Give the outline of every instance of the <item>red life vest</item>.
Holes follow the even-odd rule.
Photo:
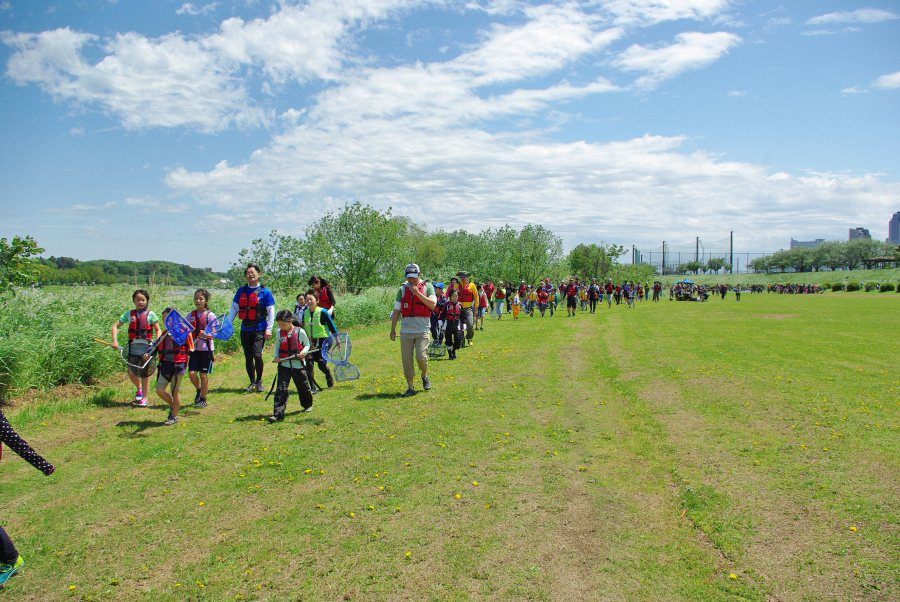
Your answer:
[[[505,299],[506,296],[502,288],[498,287],[497,289],[496,287],[494,294],[494,298],[497,300],[501,300]]]
[[[460,318],[462,308],[459,302],[454,303],[449,301],[445,304],[444,315],[445,319],[449,321],[452,320],[459,320]]]
[[[435,316],[439,316],[444,304],[448,301],[446,295],[440,295],[437,300],[435,307],[432,312]]]
[[[249,291],[249,287],[243,286],[241,290],[238,300],[239,309],[238,314],[239,319],[251,322],[260,322],[266,318],[265,312],[261,306],[259,298],[258,291]]]
[[[578,292],[578,289],[576,285],[572,284],[566,288],[566,295],[570,297],[574,297]]]
[[[474,302],[475,298],[470,288],[471,283],[468,285],[461,285],[459,295],[459,303],[469,303]]]
[[[404,293],[401,300],[401,315],[404,317],[429,317],[431,313],[431,309],[420,300],[414,296],[408,284],[404,287]],[[420,281],[416,287],[424,296],[425,293],[425,283]]]
[[[547,303],[549,299],[549,295],[546,291],[542,289],[538,294],[538,301],[541,303]]]
[[[196,309],[189,313],[189,321],[193,322],[194,326],[193,336],[196,341],[199,337],[199,334],[203,333],[209,322],[209,310],[204,310],[203,313],[199,313]]]
[[[177,345],[171,335],[167,334],[159,344],[159,350],[160,356],[163,361],[169,361],[177,363],[187,363],[190,349],[190,337],[181,345]]]
[[[299,340],[299,328],[295,328],[289,333],[283,330],[280,331],[280,340],[281,340],[278,351],[279,358],[286,358],[301,353],[305,347]]]
[[[319,293],[318,306],[319,306],[327,310],[332,308],[334,305],[334,298],[330,287],[324,286],[319,289]]]
[[[149,342],[152,338],[150,325],[148,319],[149,310],[130,310],[128,336],[129,340],[143,339]]]

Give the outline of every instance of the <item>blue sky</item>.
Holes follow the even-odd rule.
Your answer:
[[[244,246],[273,229],[299,236],[308,224],[354,200],[409,217],[431,229],[480,229],[539,222],[563,237],[565,247],[601,241],[652,250],[671,244],[724,239],[734,230],[735,252],[774,251],[797,239],[846,239],[848,228],[862,226],[884,240],[891,215],[900,207],[900,11],[895,2],[795,2],[688,0],[562,2],[369,0],[196,2],[83,0],[74,3],[0,0],[1,61],[0,236],[32,234],[50,254],[80,258],[161,259],[225,270]]]

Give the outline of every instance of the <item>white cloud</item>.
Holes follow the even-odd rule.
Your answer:
[[[813,35],[834,35],[838,33],[836,31],[826,30],[811,30],[809,31],[800,32],[804,35],[812,36]]]
[[[741,91],[733,90],[728,92],[728,96],[733,97],[743,97],[747,95],[747,91]]]
[[[841,91],[844,94],[859,94],[867,92],[865,90],[861,90],[855,87],[849,87],[851,88],[846,88]]]
[[[709,33],[687,32],[676,35],[676,44],[658,48],[646,48],[640,45],[633,45],[613,60],[613,64],[626,71],[646,71],[650,74],[640,77],[636,82],[639,87],[648,88],[654,87],[663,80],[676,76],[686,70],[703,67],[716,60],[743,40],[735,34],[724,32]]]
[[[894,73],[881,76],[874,81],[872,85],[878,88],[891,89],[900,87],[900,71]]]
[[[99,40],[96,36],[64,28],[35,34],[3,34],[3,42],[16,49],[7,65],[7,73],[17,84],[36,83],[57,100],[99,106],[110,115],[119,119],[128,130],[157,126],[170,127],[186,125],[205,131],[216,131],[231,124],[256,125],[266,122],[266,117],[260,109],[254,108],[241,82],[231,74],[232,67],[204,50],[197,42],[175,33],[151,40],[136,33],[119,34],[102,48],[108,54],[96,64],[90,64],[82,55],[85,46]]]
[[[189,15],[196,16],[202,14],[209,14],[215,11],[218,5],[218,2],[214,2],[203,6],[201,8],[197,8],[193,3],[188,2],[183,4],[180,8],[175,11],[177,15]]]
[[[867,8],[846,12],[835,12],[811,18],[805,23],[809,25],[815,25],[829,23],[877,23],[900,18],[900,16],[890,11],[879,9]]]
[[[615,25],[647,25],[667,21],[686,19],[700,20],[712,17],[725,10],[730,6],[728,0],[610,0],[602,3],[602,9],[614,16]]]
[[[771,32],[775,30],[780,26],[789,24],[792,22],[790,18],[786,17],[777,18],[773,17],[767,20],[766,24],[763,29],[764,31]]]

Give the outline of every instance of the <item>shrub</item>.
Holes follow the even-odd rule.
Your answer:
[[[830,290],[832,287],[831,283],[827,282],[823,282],[819,287],[820,290]]]
[[[866,292],[870,292],[877,289],[877,284],[874,282],[870,281],[865,283],[864,287],[864,291]]]
[[[831,287],[832,291],[836,291],[837,292],[843,291],[843,283],[839,282],[831,283]]]
[[[855,281],[850,281],[846,283],[846,289],[844,289],[848,292],[859,291],[861,287],[860,283]]]
[[[885,292],[894,291],[895,287],[894,283],[888,282],[881,284],[880,292]]]

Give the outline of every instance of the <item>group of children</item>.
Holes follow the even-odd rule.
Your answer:
[[[460,280],[454,277],[450,280],[450,285],[445,295],[444,289],[446,285],[442,282],[434,282],[433,284],[437,298],[437,303],[431,313],[431,335],[434,340],[444,339],[450,361],[457,359],[456,351],[464,346],[464,332],[466,326],[463,319],[463,307],[460,301],[460,292],[462,288]],[[474,330],[483,330],[485,309],[489,306],[488,295],[484,285],[480,283],[475,283],[478,299],[478,303],[473,316]]]
[[[213,336],[204,332],[216,317],[208,308],[210,293],[204,289],[197,289],[193,298],[195,309],[185,317],[193,329],[180,345],[169,332],[160,327],[160,318],[148,308],[151,295],[144,289],[137,289],[131,297],[135,308],[125,312],[112,326],[112,348],[118,350],[117,334],[121,326],[128,325],[128,342],[125,354],[129,378],[136,388],[134,404],[140,407],[148,407],[149,378],[157,370],[156,394],[169,405],[170,411],[164,425],[177,424],[181,401],[180,391],[183,378],[186,373],[196,390],[194,408],[206,408],[209,385],[208,375],[213,371],[215,345]],[[162,324],[174,308],[168,307],[162,312]]]
[[[149,380],[153,373],[157,372],[156,395],[170,407],[165,425],[176,425],[181,404],[181,388],[185,373],[196,390],[193,407],[199,409],[206,407],[210,376],[215,359],[215,336],[205,332],[211,323],[216,330],[218,318],[208,307],[210,293],[205,289],[198,289],[193,296],[194,309],[185,318],[192,328],[182,343],[178,343],[169,331],[164,328],[166,318],[174,309],[168,306],[160,316],[148,309],[150,294],[144,289],[136,289],[131,297],[135,308],[122,314],[112,326],[112,348],[118,350],[118,331],[123,326],[128,325],[128,341],[124,356],[128,369],[128,376],[136,389],[133,404],[139,407],[149,407]],[[275,383],[273,414],[267,418],[271,423],[284,420],[290,382],[294,381],[303,411],[311,412],[313,395],[321,390],[312,373],[316,364],[324,375],[327,387],[333,387],[334,379],[320,350],[323,342],[337,330],[330,312],[318,304],[320,291],[311,289],[297,297],[296,311],[283,310],[274,315],[277,328],[273,361],[278,365]],[[257,385],[262,372],[253,364],[254,371],[260,372],[252,391],[257,392]],[[222,320],[230,319],[223,315]]]

